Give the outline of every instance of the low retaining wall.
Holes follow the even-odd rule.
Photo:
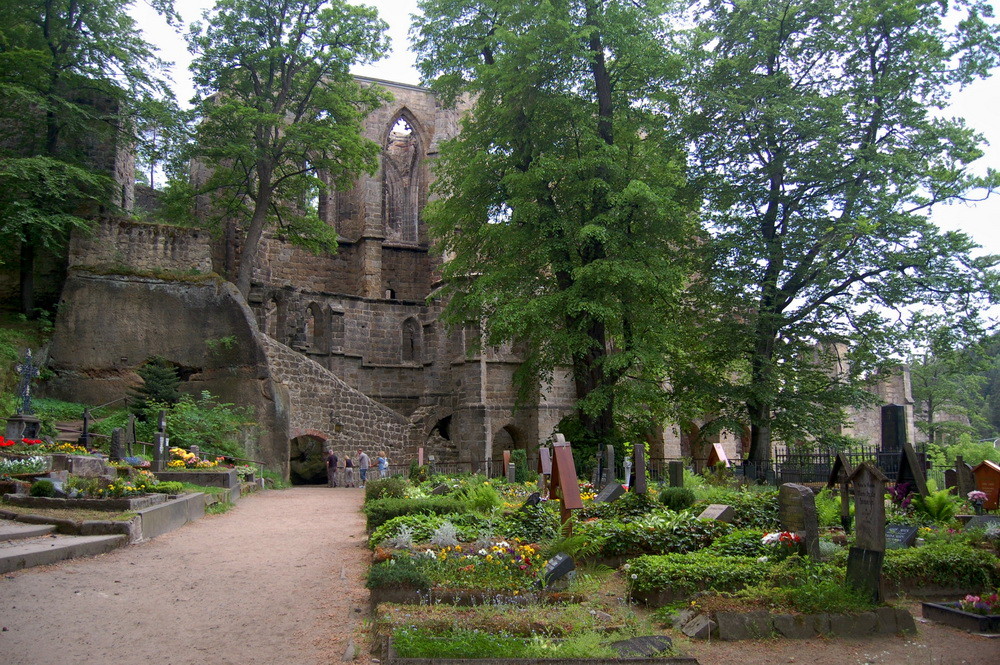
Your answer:
[[[583,595],[560,592],[531,592],[515,595],[509,592],[502,592],[478,590],[420,589],[409,587],[395,586],[397,587],[381,587],[370,590],[370,602],[373,608],[381,603],[409,604],[413,605],[428,604],[442,604],[460,606],[476,606],[493,603],[520,605],[540,603],[548,604],[565,603],[578,603],[587,600]]]
[[[238,475],[234,469],[224,471],[167,471],[154,473],[160,482],[168,481],[189,483],[202,486],[231,488],[240,486]]]
[[[914,620],[907,610],[889,607],[880,607],[873,611],[854,614],[838,613],[806,614],[773,614],[766,611],[736,612],[717,611],[711,616],[685,609],[675,617],[674,625],[690,637],[706,639],[711,638],[732,641],[778,637],[797,639],[806,639],[822,636],[862,638],[878,635],[917,632]]]
[[[96,510],[110,512],[137,511],[168,501],[168,495],[162,494],[150,494],[134,497],[99,499],[70,499],[29,496],[8,494],[3,497],[9,504],[23,507],[36,508],[79,509]]]
[[[455,658],[407,658],[401,657],[396,653],[392,640],[390,638],[386,650],[386,660],[389,665],[620,665],[625,662],[634,665],[698,665],[698,661],[694,658],[685,656],[664,658],[650,657],[588,658],[546,658],[538,659],[493,657],[477,659]]]

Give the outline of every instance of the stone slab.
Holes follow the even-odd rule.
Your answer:
[[[0,541],[12,541],[39,537],[51,534],[57,529],[52,525],[37,525],[12,522],[5,522],[0,525]]]
[[[715,619],[718,624],[718,637],[723,640],[732,641],[767,638],[772,635],[773,629],[771,615],[765,611],[753,611],[749,612],[716,612]]]
[[[639,636],[611,643],[609,646],[617,651],[621,657],[626,658],[647,657],[651,657],[668,650],[672,649],[672,642],[671,638],[661,635],[649,635],[645,636]]]
[[[219,487],[230,488],[239,486],[239,480],[237,472],[233,469],[222,471],[170,471],[156,472],[157,479],[162,482],[167,481],[184,482],[207,487]]]
[[[75,536],[52,535],[38,540],[29,540],[0,549],[0,574],[41,565],[47,565],[69,559],[106,553],[126,544],[129,540],[123,535]]]
[[[698,614],[682,626],[681,630],[686,636],[698,639],[709,639],[719,625],[706,614]]]
[[[141,527],[141,540],[148,540],[173,530],[204,515],[205,502],[203,493],[193,493],[179,496],[158,506],[138,511]]]
[[[733,507],[725,504],[710,504],[698,517],[698,519],[709,519],[727,523],[731,523],[735,518],[735,511]]]

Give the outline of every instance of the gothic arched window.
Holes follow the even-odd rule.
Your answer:
[[[419,177],[420,141],[412,125],[404,115],[400,115],[390,129],[386,138],[382,161],[383,183],[383,219],[387,241],[417,242],[418,238]]]

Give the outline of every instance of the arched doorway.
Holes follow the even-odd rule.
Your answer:
[[[325,456],[325,440],[317,435],[305,434],[291,439],[289,450],[289,474],[290,482],[294,485],[304,485],[323,484],[327,483]]]

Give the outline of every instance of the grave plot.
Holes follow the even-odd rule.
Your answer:
[[[504,626],[491,624],[507,604],[519,604],[519,611],[564,616],[583,608],[617,618],[608,608],[625,606],[631,613],[627,621],[611,620],[616,637],[592,635],[592,653],[610,659],[610,643],[635,638],[714,637],[727,640],[769,637],[803,638],[818,635],[869,637],[915,631],[914,618],[893,603],[896,595],[990,594],[1000,585],[999,542],[990,525],[978,522],[964,529],[957,518],[969,504],[930,483],[922,496],[914,483],[893,482],[868,463],[838,469],[829,487],[820,491],[790,483],[777,488],[740,486],[711,471],[703,478],[686,471],[672,474],[677,486],[653,486],[634,475],[642,460],[631,458],[629,478],[609,478],[608,452],[593,477],[598,483],[582,483],[565,472],[567,456],[556,445],[538,482],[510,483],[507,478],[433,478],[415,485],[398,478],[371,484],[366,505],[374,562],[367,580],[383,636],[382,653],[400,664],[408,658],[485,658],[497,653],[526,653],[521,646],[502,646],[476,634],[443,630],[446,624],[486,634],[504,633]],[[446,606],[462,620],[425,617],[426,608]],[[401,615],[411,618],[408,630],[384,617]],[[510,628],[510,638],[535,639]],[[542,620],[536,627],[541,633],[552,627]],[[457,643],[467,645],[467,652],[451,650]]]

